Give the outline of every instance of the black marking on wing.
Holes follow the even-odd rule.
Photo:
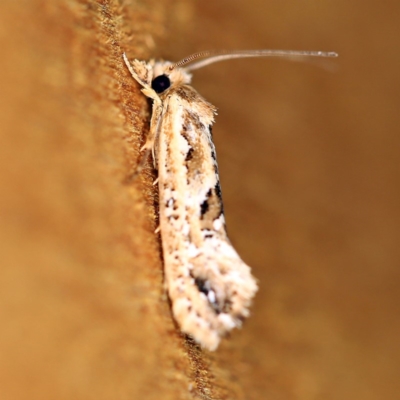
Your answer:
[[[212,190],[211,189],[207,192],[206,197],[206,199],[204,200],[200,206],[201,216],[202,217],[206,214],[209,209],[209,200],[212,194]]]
[[[222,299],[217,297],[217,291],[213,290],[212,283],[207,279],[199,277],[195,278],[193,276],[195,284],[199,291],[199,292],[204,293],[207,298],[209,304],[216,313],[216,314],[220,314],[222,312],[227,313],[231,313],[232,305],[232,300],[228,297]],[[215,296],[215,301],[210,301],[209,292],[213,292]],[[236,319],[243,320],[242,316],[239,314],[234,316]]]
[[[222,204],[222,194],[220,184],[220,182],[218,181],[215,186],[215,190],[216,194],[220,200]]]
[[[220,201],[220,215],[223,214],[224,214],[224,207],[222,199],[222,195],[220,183],[218,180],[215,186],[215,192],[218,197]]]
[[[191,147],[190,147],[186,155],[185,160],[186,162],[191,160],[193,157],[194,149]]]
[[[189,147],[189,149],[186,154],[185,158],[185,162],[192,160],[195,154],[194,155],[194,150],[192,140],[189,135],[189,131],[191,128],[191,124],[190,120],[186,120],[184,124],[182,126],[182,130],[180,133],[183,138],[187,143]]]
[[[212,149],[211,152],[211,156],[215,163],[216,165],[216,153],[214,149]]]
[[[201,292],[205,294],[207,296],[210,290],[209,286],[209,282],[207,280],[200,278],[195,278],[195,284],[199,290]]]
[[[218,315],[224,307],[220,307],[218,303],[218,299],[216,297],[214,302],[210,301],[209,297],[208,296],[211,291],[215,293],[211,287],[210,281],[209,280],[197,277],[198,278],[194,278],[194,282],[200,292],[205,294],[210,305]]]
[[[203,221],[206,217],[209,220],[213,221],[218,218],[223,214],[223,206],[220,185],[218,181],[214,188],[213,188],[208,191],[204,200],[200,205],[200,217]]]

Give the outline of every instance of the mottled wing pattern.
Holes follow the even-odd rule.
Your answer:
[[[239,327],[243,319],[248,316],[248,307],[258,287],[250,272],[250,268],[242,261],[227,239],[215,149],[212,139],[211,126],[214,120],[215,108],[201,97],[191,86],[181,85],[160,94],[162,109],[155,155],[159,175],[160,221],[165,268],[166,285],[172,302],[173,313],[183,332],[191,335],[199,343],[211,350],[217,347],[222,336],[235,327]]]

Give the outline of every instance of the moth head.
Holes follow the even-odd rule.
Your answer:
[[[151,82],[151,86],[153,90],[157,93],[162,93],[169,88],[176,85],[189,84],[191,81],[191,75],[182,68],[172,68],[174,64],[170,62],[166,61],[160,61],[154,62],[153,69],[153,74]]]

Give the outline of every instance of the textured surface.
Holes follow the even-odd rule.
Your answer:
[[[0,158],[1,204],[0,240],[2,263],[0,282],[1,325],[0,340],[0,398],[5,399],[192,399],[191,392],[215,393],[206,362],[191,343],[186,344],[173,323],[163,287],[162,264],[158,239],[155,233],[155,195],[151,174],[147,170],[136,180],[129,179],[137,167],[139,147],[148,107],[122,61],[122,53],[128,47],[139,56],[147,57],[151,33],[155,38],[162,33],[163,19],[172,19],[167,2],[149,2],[142,6],[128,3],[123,7],[114,2],[48,2],[33,1],[25,3],[2,3],[0,14],[2,61],[0,80],[2,91],[0,108],[1,128]]]
[[[261,1],[240,2],[223,0],[217,2],[163,1],[75,1],[49,2],[34,0],[22,2],[3,1],[0,7],[1,74],[0,121],[0,248],[2,271],[0,278],[0,398],[5,399],[188,399],[198,397],[216,399],[395,399],[400,391],[397,374],[400,369],[399,328],[399,142],[398,17],[400,7],[396,2],[372,5],[359,1],[329,3]],[[122,50],[132,57],[164,56],[175,60],[192,52],[210,48],[267,48],[334,50],[340,53],[334,74],[312,65],[273,60],[234,61],[196,72],[193,86],[220,110],[214,130],[229,234],[241,256],[252,266],[260,287],[250,320],[213,354],[204,353],[180,336],[174,325],[162,286],[162,265],[156,229],[155,205],[157,197],[148,168],[137,180],[129,180],[138,163],[138,150],[148,118],[148,105],[121,62]]]

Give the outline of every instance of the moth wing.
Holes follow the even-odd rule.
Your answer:
[[[257,289],[257,285],[251,274],[250,269],[240,258],[232,246],[226,234],[225,224],[215,151],[211,131],[215,110],[213,106],[207,102],[190,86],[182,86],[168,92],[162,100],[163,109],[156,149],[157,166],[159,173],[160,223],[165,266],[165,280],[172,303],[173,313],[183,332],[189,334],[204,347],[213,350],[217,347],[221,338],[233,328],[241,326],[242,320],[249,315],[248,308]]]

